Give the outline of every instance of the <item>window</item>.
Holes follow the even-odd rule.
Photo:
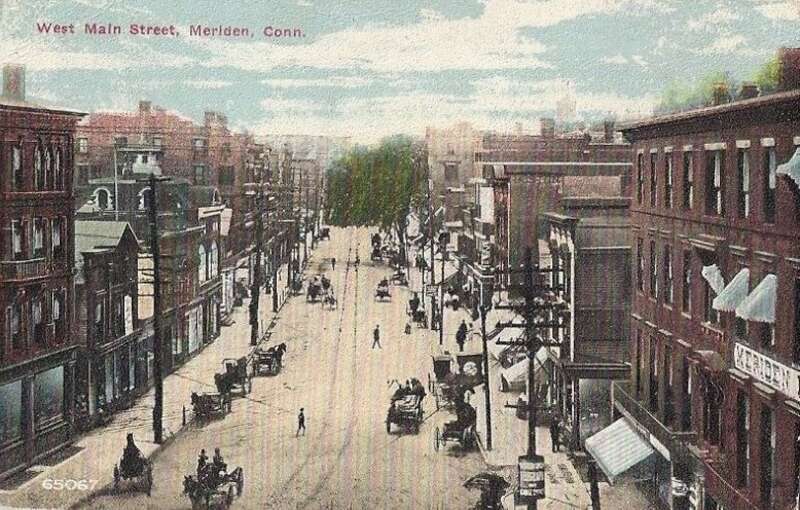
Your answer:
[[[657,153],[651,152],[650,155],[650,207],[656,207],[657,203]]]
[[[198,256],[199,260],[198,267],[198,283],[202,284],[206,281],[207,277],[207,265],[206,250],[204,245],[200,244],[198,248]]]
[[[36,375],[34,381],[34,419],[37,429],[51,419],[60,417],[63,413],[64,401],[64,371],[63,366],[59,366]]]
[[[21,320],[23,311],[22,306],[19,302],[15,302],[7,308],[8,328],[12,349],[16,350],[23,349],[26,345],[23,334]]]
[[[673,156],[671,152],[665,152],[665,178],[664,201],[664,206],[667,208],[671,208],[673,203]]]
[[[154,147],[160,148],[162,145],[162,137],[153,137],[152,139],[152,143]]]
[[[111,207],[110,192],[103,188],[99,188],[95,193],[95,202],[97,206],[100,210],[106,210]]]
[[[774,452],[775,446],[775,432],[773,411],[769,407],[763,406],[761,412],[761,473],[761,500],[764,508],[772,508],[773,498],[773,484],[775,472]]]
[[[53,291],[52,296],[52,320],[55,325],[55,329],[56,339],[62,339],[65,332],[65,293],[63,289]]]
[[[22,383],[20,379],[16,381],[7,383],[0,385],[0,409],[3,409],[3,413],[0,413],[0,444],[5,444],[18,439],[22,438]]]
[[[142,210],[149,211],[151,207],[152,201],[152,193],[150,187],[145,187],[139,192],[138,197],[139,198],[138,203],[139,209]]]
[[[687,431],[691,430],[692,418],[692,375],[688,359],[685,357],[681,357],[682,361],[683,391],[684,397],[681,402],[682,408],[683,410],[681,428],[682,431]]]
[[[33,225],[33,258],[41,258],[45,256],[44,249],[44,228],[45,220],[42,218],[35,218]]]
[[[650,292],[650,296],[654,298],[658,298],[658,273],[657,260],[656,245],[655,241],[650,241],[650,255],[649,259],[650,267],[650,284],[649,288]]]
[[[225,166],[220,168],[219,175],[219,185],[234,185],[235,181],[234,166]]]
[[[453,164],[445,164],[444,169],[445,184],[449,185],[457,185],[459,181],[458,165]]]
[[[12,256],[14,260],[25,260],[25,253],[24,253],[26,241],[25,237],[25,224],[20,220],[11,220],[12,242]]]
[[[44,148],[43,154],[44,158],[43,171],[43,181],[42,185],[43,189],[51,189],[54,183],[53,180],[53,166],[52,147],[48,145],[48,147]]]
[[[213,278],[218,276],[218,261],[219,253],[217,241],[213,241],[211,246],[211,250],[209,254],[209,278]]]
[[[794,331],[793,354],[793,361],[796,363],[800,363],[800,277],[794,280]]]
[[[124,299],[123,295],[114,296],[113,302],[112,329],[113,338],[118,338],[124,336],[125,332]]]
[[[724,215],[724,151],[720,150],[706,152],[706,214]]]
[[[683,275],[682,282],[682,311],[687,314],[691,314],[691,306],[692,302],[691,295],[691,281],[692,277],[691,262],[691,252],[687,250],[683,252],[683,266],[682,271]]]
[[[663,253],[663,266],[664,300],[665,304],[671,305],[673,302],[673,269],[671,247],[665,245]]]
[[[62,163],[62,150],[60,146],[56,146],[54,153],[53,166],[53,188],[57,190],[64,190],[65,183],[64,182],[64,173]]]
[[[719,324],[719,313],[712,305],[715,294],[709,283],[704,280],[704,290],[705,298],[704,303],[705,307],[704,320],[708,323],[714,325]]]
[[[194,184],[207,184],[205,166],[203,165],[194,165]]]
[[[765,221],[768,223],[775,223],[776,201],[776,192],[777,178],[776,171],[777,165],[775,147],[764,148],[764,209]]]
[[[760,342],[762,347],[768,349],[775,347],[775,331],[774,324],[768,323],[758,323],[757,325],[760,338]]]
[[[683,205],[685,209],[690,210],[693,204],[694,179],[693,176],[693,161],[692,152],[687,151],[683,153]]]
[[[105,308],[102,296],[97,296],[97,301],[95,305],[94,318],[94,340],[97,345],[101,344],[105,342],[105,330],[104,326],[105,318]]]
[[[704,417],[704,438],[713,445],[718,445],[720,437],[720,420],[721,402],[723,398],[723,394],[716,381],[709,379],[706,385],[706,393],[704,403],[705,410]]]
[[[738,216],[741,218],[748,218],[750,211],[750,176],[749,151],[745,149],[739,149],[737,157],[738,197]]]
[[[44,326],[45,322],[44,317],[43,303],[41,298],[37,297],[32,300],[31,305],[31,314],[33,329],[33,339],[36,344],[40,346],[46,345],[47,341],[46,334]]]
[[[197,150],[204,149],[205,147],[205,140],[200,138],[197,138],[193,139],[193,148]]]
[[[657,346],[655,337],[650,337],[649,368],[650,374],[649,381],[650,379],[649,390],[649,406],[652,411],[656,411],[658,403],[658,374],[657,351]]]
[[[666,342],[664,346],[664,365],[662,373],[662,380],[665,391],[664,410],[664,421],[667,426],[671,426],[674,420],[673,386],[672,349],[670,343]]]
[[[51,245],[52,255],[54,259],[61,259],[64,255],[64,249],[62,241],[64,221],[64,217],[56,217],[51,220]]]
[[[117,146],[122,147],[127,146],[127,137],[123,136],[115,136],[114,139],[114,145]]]
[[[637,329],[636,332],[636,350],[635,367],[636,371],[635,378],[635,396],[638,400],[640,398],[643,357],[643,342],[641,330]]]
[[[644,264],[643,243],[643,239],[637,239],[637,287],[640,292],[644,292]]]
[[[749,483],[750,459],[750,446],[749,442],[750,426],[750,411],[749,402],[746,394],[742,391],[737,391],[737,412],[736,435],[737,441],[736,452],[737,456],[736,461],[736,475],[737,486],[741,488],[747,487]]]
[[[12,166],[14,189],[16,191],[24,191],[24,173],[22,161],[22,143],[21,141],[12,148]]]
[[[88,139],[86,138],[78,138],[78,152],[81,153],[88,153]]]
[[[642,204],[643,200],[644,181],[643,168],[643,154],[639,153],[637,156],[637,203]]]
[[[44,158],[41,143],[37,143],[34,152],[34,188],[36,191],[40,191],[44,190]]]

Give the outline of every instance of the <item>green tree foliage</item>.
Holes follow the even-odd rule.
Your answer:
[[[376,148],[355,147],[334,163],[328,172],[328,187],[326,197],[326,211],[328,224],[340,226],[376,226],[387,231],[394,230],[398,236],[402,250],[409,214],[420,208],[424,201],[428,173],[427,166],[427,154],[423,144],[416,143],[408,137],[394,136],[383,140]],[[404,251],[400,256],[405,257]]]
[[[780,61],[777,55],[776,55],[761,66],[756,73],[753,80],[758,86],[762,93],[771,93],[777,90],[779,82],[781,67]]]
[[[712,104],[714,87],[716,83],[723,83],[727,86],[729,95],[735,94],[738,84],[729,72],[716,71],[691,82],[671,82],[662,93],[659,101],[655,109],[655,113],[667,113],[702,107]]]

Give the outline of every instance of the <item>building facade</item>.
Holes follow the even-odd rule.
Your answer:
[[[3,69],[3,94],[0,98],[0,252],[0,408],[0,476],[20,470],[69,443],[71,436],[71,420],[77,340],[71,333],[73,327],[73,279],[72,270],[74,257],[73,152],[76,123],[83,114],[66,110],[39,107],[26,101],[24,68],[6,65]]]
[[[773,509],[794,508],[800,472],[800,391],[797,386],[800,361],[800,210],[796,152],[800,143],[800,92],[797,88],[798,50],[792,50],[784,60],[781,92],[657,118],[628,126],[624,131],[634,148],[633,221],[633,297],[631,329],[632,378],[629,383],[614,385],[614,404],[619,412],[656,441],[663,475],[657,491],[662,502],[678,508]]]

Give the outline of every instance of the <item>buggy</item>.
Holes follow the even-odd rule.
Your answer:
[[[136,486],[145,491],[150,497],[153,484],[152,465],[150,461],[140,455],[133,465],[126,465],[121,458],[119,463],[114,465],[113,476],[113,489],[118,492],[125,481],[132,481],[131,486]]]
[[[207,419],[213,416],[223,416],[232,410],[231,398],[229,393],[197,393],[193,392],[191,395],[191,402],[195,416],[202,419]]]
[[[241,496],[244,486],[244,475],[241,467],[237,467],[231,473],[215,472],[215,464],[211,463],[205,466],[204,470],[198,473],[197,477],[185,474],[183,484],[183,493],[188,496],[192,504],[192,509],[211,508],[213,501],[221,499],[222,508],[229,508],[232,504],[235,497]]]
[[[307,290],[307,297],[306,295],[307,302],[311,303],[316,302],[321,299],[324,293],[321,283],[317,282],[309,282]]]
[[[382,261],[382,256],[381,251],[379,247],[373,247],[370,257],[371,261]]]
[[[242,357],[237,359],[230,358],[226,358],[222,361],[224,372],[215,374],[214,378],[217,389],[220,394],[231,393],[236,390],[240,396],[244,396],[251,391],[252,383],[247,368],[248,361],[246,357]]]
[[[286,344],[282,343],[277,346],[273,346],[268,349],[257,348],[253,353],[253,375],[278,375],[282,366],[282,356],[286,349]]]
[[[321,227],[320,232],[320,240],[329,240],[330,238],[330,231],[329,227]]]
[[[391,301],[391,294],[389,289],[388,282],[380,282],[376,289],[375,296],[376,300],[383,300],[384,298]]]
[[[475,426],[477,419],[477,415],[475,410],[471,405],[461,401],[456,407],[457,419],[443,424],[443,429],[435,428],[434,433],[434,447],[437,451],[449,441],[454,441],[459,443],[463,449],[468,449],[473,447],[476,441]]]
[[[400,385],[391,398],[389,409],[387,413],[386,424],[387,433],[391,433],[391,427],[392,423],[396,424],[398,427],[411,428],[415,433],[419,433],[419,429],[424,417],[422,402],[426,394],[424,387],[417,379],[413,378],[410,381],[410,387]]]
[[[391,276],[391,282],[396,285],[400,285],[403,286],[408,285],[408,280],[404,271],[399,269]]]

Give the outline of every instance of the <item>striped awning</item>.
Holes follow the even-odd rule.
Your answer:
[[[733,312],[740,303],[746,298],[749,291],[749,278],[750,274],[748,268],[743,268],[718,295],[714,299],[712,305],[714,309],[724,312]]]
[[[719,295],[725,287],[725,281],[720,270],[716,264],[703,267],[701,273],[703,277],[708,283],[716,295]]]
[[[777,277],[773,274],[767,274],[755,289],[736,307],[736,315],[741,318],[750,321],[768,323],[774,323],[775,319],[777,292]]]

